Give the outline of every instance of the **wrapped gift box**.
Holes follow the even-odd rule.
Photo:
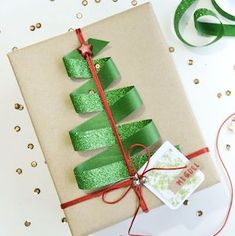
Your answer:
[[[97,57],[112,57],[121,74],[121,78],[116,88],[132,85],[136,87],[145,105],[143,109],[128,117],[125,121],[142,120],[152,118],[159,130],[163,140],[168,140],[174,144],[180,144],[183,153],[187,154],[206,147],[186,97],[182,86],[152,9],[151,4],[148,3],[85,27],[82,31],[87,38],[95,38],[110,41],[109,45]],[[75,152],[72,146],[68,131],[87,120],[91,116],[77,115],[69,98],[69,94],[83,83],[83,81],[73,81],[67,75],[62,58],[71,51],[79,47],[79,43],[74,31],[62,35],[16,51],[9,54],[9,58],[13,68],[33,124],[61,202],[62,203],[78,197],[84,195],[83,191],[78,188],[72,171],[75,166],[92,156],[91,152],[87,153]],[[65,212],[69,225],[74,236],[85,235],[116,223],[132,216],[136,203],[134,192],[117,204],[109,205],[102,202],[100,198],[90,200],[66,209]],[[213,164],[210,154],[206,153],[198,157],[197,161],[202,167],[206,178],[200,189],[205,188],[217,183],[219,179]],[[144,195],[149,208],[154,208],[162,204],[152,193],[145,189]],[[121,190],[115,192],[113,196],[118,196]]]

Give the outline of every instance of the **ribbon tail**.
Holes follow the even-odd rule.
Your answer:
[[[137,190],[137,188],[133,188],[133,189],[135,192],[139,200],[139,204],[143,212],[147,213],[149,210],[145,201],[142,194],[142,188],[138,188]]]

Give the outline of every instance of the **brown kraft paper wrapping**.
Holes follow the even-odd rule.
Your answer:
[[[132,85],[136,87],[144,103],[143,109],[125,119],[125,122],[152,118],[160,132],[162,139],[167,140],[174,144],[180,144],[184,153],[188,154],[204,147],[206,147],[186,97],[180,81],[152,9],[151,4],[148,3],[88,26],[82,29],[85,38],[96,38],[111,42],[97,57],[112,57],[121,74],[120,82],[111,87],[119,88]],[[68,132],[73,128],[87,120],[90,116],[78,115],[75,111],[68,95],[85,81],[74,81],[68,78],[62,59],[65,55],[80,46],[74,31],[62,35],[16,51],[9,54],[9,58],[13,68],[43,152],[61,202],[65,202],[86,194],[78,188],[73,173],[73,168],[95,154],[91,152],[87,153],[74,152]],[[130,193],[118,204],[112,205],[104,204],[100,198],[93,199],[64,210],[73,235],[78,236],[86,235],[121,221],[132,216],[136,206],[136,198],[134,193]],[[202,167],[206,178],[200,189],[211,186],[219,181],[218,177],[209,154],[203,154],[195,160]],[[163,204],[151,193],[145,189],[144,196],[150,209]],[[123,189],[112,194],[116,198]]]

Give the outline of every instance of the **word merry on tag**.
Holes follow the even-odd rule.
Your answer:
[[[169,142],[167,140],[153,155],[150,160],[149,164],[148,169],[155,168],[175,168],[185,166],[187,167],[185,169],[167,170],[152,170],[146,173],[147,180],[144,184],[147,188],[169,207],[172,209],[176,209],[180,207],[185,200],[198,188],[205,178],[204,173],[200,170],[200,166],[195,162],[191,162]],[[139,174],[140,173],[145,166],[144,166],[139,170]]]

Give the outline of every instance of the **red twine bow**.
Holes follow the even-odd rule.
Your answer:
[[[102,195],[102,199],[104,203],[111,204],[115,204],[122,200],[129,192],[132,188],[134,190],[137,197],[138,203],[132,219],[128,230],[128,234],[131,236],[144,236],[141,234],[132,234],[131,231],[133,225],[140,208],[142,208],[144,212],[148,212],[148,209],[143,196],[143,190],[142,188],[144,183],[148,181],[146,176],[144,175],[150,171],[157,170],[177,170],[187,168],[187,166],[167,168],[152,168],[148,169],[148,168],[150,161],[151,154],[149,148],[142,144],[134,144],[129,147],[128,152],[129,161],[135,175],[129,177],[128,181],[129,185],[126,191],[117,199],[113,201],[109,201],[105,199],[106,194],[110,192],[120,188],[120,183],[117,183],[105,189]],[[140,147],[144,149],[147,155],[147,161],[143,170],[142,173],[138,173],[132,161],[131,156],[131,150],[136,147]]]

